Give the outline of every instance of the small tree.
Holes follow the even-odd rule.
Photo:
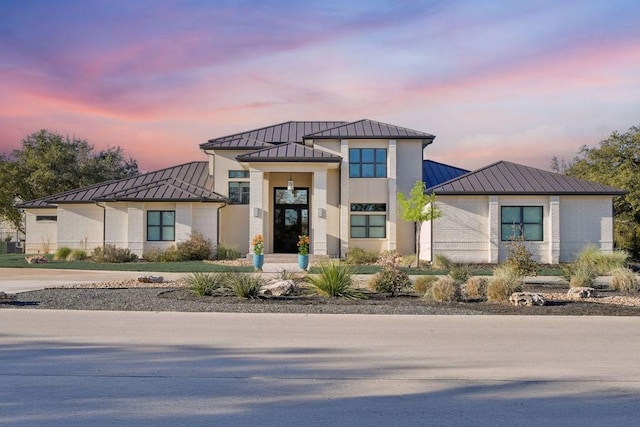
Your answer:
[[[410,197],[408,198],[400,191],[397,196],[399,212],[404,221],[415,222],[415,228],[416,232],[415,239],[416,261],[416,268],[419,264],[420,244],[420,235],[422,223],[426,221],[431,221],[441,217],[442,212],[435,207],[435,194],[425,195],[426,186],[424,182],[420,181],[416,181],[410,192]]]

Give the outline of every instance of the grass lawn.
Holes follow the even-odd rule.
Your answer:
[[[0,257],[0,268],[22,268],[65,269],[91,270],[129,271],[152,272],[219,272],[232,271],[249,272],[253,271],[253,267],[230,266],[217,264],[207,263],[199,261],[171,262],[144,262],[122,263],[96,263],[89,261],[53,261],[49,256],[50,262],[47,264],[27,264],[24,254],[2,254]]]

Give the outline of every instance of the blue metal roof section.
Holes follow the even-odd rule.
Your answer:
[[[422,179],[425,183],[427,188],[433,187],[470,172],[470,171],[430,160],[423,160],[422,173]]]

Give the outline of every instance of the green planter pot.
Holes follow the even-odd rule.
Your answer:
[[[309,263],[309,255],[300,255],[299,253],[298,258],[298,267],[302,270],[307,270]]]
[[[253,256],[253,265],[255,270],[262,270],[262,269],[264,262],[264,254],[256,255],[255,253]]]

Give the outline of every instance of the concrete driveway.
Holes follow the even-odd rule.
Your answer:
[[[264,315],[253,314],[115,312],[63,311],[0,309],[0,426],[106,426],[125,425],[148,426],[372,426],[414,426],[419,425],[490,426],[636,426],[640,415],[640,318],[479,316]]]

